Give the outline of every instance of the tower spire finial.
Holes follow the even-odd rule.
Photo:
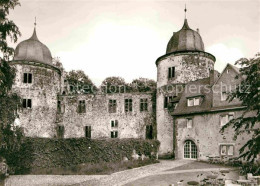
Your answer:
[[[36,15],[35,17],[35,23],[34,21],[35,28],[37,24],[36,21]]]
[[[186,18],[186,13],[187,11],[186,6],[186,2],[185,4],[185,10],[184,8],[185,16],[185,20]]]

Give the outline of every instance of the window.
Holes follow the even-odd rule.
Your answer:
[[[193,121],[192,118],[187,118],[187,127],[188,129],[192,128]]]
[[[196,106],[200,105],[200,98],[198,97],[194,98],[188,98],[188,103],[187,101],[188,106]]]
[[[64,126],[58,126],[57,129],[57,137],[60,138],[64,138],[64,132],[65,130]]]
[[[164,108],[168,108],[168,97],[165,97],[164,102]]]
[[[184,158],[187,159],[197,159],[197,148],[196,144],[192,141],[191,140],[187,140],[184,145]]]
[[[109,113],[116,113],[117,106],[116,101],[117,100],[109,100],[109,106],[108,104],[109,109],[108,107]]]
[[[233,156],[234,154],[234,145],[230,144],[224,144],[220,145],[220,155],[223,156]]]
[[[148,111],[148,99],[140,99],[140,112],[144,111]]]
[[[85,126],[85,137],[87,138],[91,138],[91,126]]]
[[[199,104],[199,98],[194,98],[194,106],[200,105]]]
[[[30,73],[24,73],[24,79],[23,83],[32,83],[32,74]]]
[[[23,99],[23,108],[28,108],[26,109],[31,108],[32,108],[32,100],[30,99]]]
[[[78,113],[85,113],[86,111],[86,109],[85,100],[80,100],[78,106]]]
[[[227,92],[222,92],[221,95],[221,101],[226,101],[228,97],[228,96]]]
[[[175,67],[169,67],[168,70],[168,79],[175,77]]]
[[[146,139],[153,139],[153,129],[152,125],[147,125],[146,128]]]
[[[111,131],[111,138],[118,138],[118,131]]]
[[[169,97],[165,97],[164,104],[164,108],[173,109],[175,109],[177,106],[178,102],[173,100],[175,99],[174,98],[177,96],[167,96]]]
[[[132,112],[132,99],[125,99],[125,112]]]
[[[234,115],[235,114],[231,113],[226,115],[221,115],[220,118],[220,125],[221,127],[225,125],[230,121],[233,119],[234,119]]]
[[[65,105],[60,101],[58,101],[57,106],[57,112],[60,113],[64,113],[65,109]]]
[[[111,120],[111,128],[118,127],[118,120]]]

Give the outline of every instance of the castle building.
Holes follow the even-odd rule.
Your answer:
[[[50,51],[37,37],[35,28],[31,38],[18,44],[15,50],[14,60],[9,63],[17,69],[13,91],[18,93],[23,99],[23,108],[19,115],[20,122],[26,136],[51,138],[58,137],[71,138],[75,137],[100,138],[143,138],[152,139],[157,138],[161,143],[159,151],[161,155],[173,154],[176,158],[195,159],[207,159],[211,157],[236,157],[245,137],[240,138],[236,141],[232,140],[233,133],[232,129],[224,133],[219,132],[220,128],[230,120],[240,115],[244,108],[239,100],[226,101],[227,93],[231,91],[230,87],[238,84],[240,80],[233,78],[239,74],[239,70],[229,63],[221,74],[214,70],[215,56],[204,51],[204,43],[198,31],[193,31],[185,18],[183,26],[178,32],[174,32],[167,46],[166,54],[156,60],[157,71],[156,114],[153,110],[153,100],[151,92],[130,92],[103,94],[99,93],[70,95],[66,89],[66,81],[63,70],[53,63]],[[222,85],[228,86],[224,91]],[[156,126],[153,121],[156,115]]]

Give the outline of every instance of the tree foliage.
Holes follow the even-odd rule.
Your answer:
[[[256,159],[260,152],[260,92],[260,58],[258,53],[255,58],[250,59],[242,58],[235,63],[242,66],[240,69],[240,74],[235,78],[243,77],[240,84],[233,93],[230,93],[228,100],[231,101],[235,98],[238,98],[246,108],[241,116],[232,120],[226,125],[222,128],[222,132],[228,127],[232,127],[235,131],[234,139],[237,139],[238,136],[244,134],[250,134],[252,137],[245,144],[240,150],[240,157],[252,162]]]
[[[137,92],[151,92],[155,90],[156,90],[156,82],[154,80],[145,78],[141,78],[137,79],[134,79],[130,85],[132,90],[132,91]]]
[[[93,93],[97,91],[97,88],[91,80],[84,72],[85,71],[79,70],[71,70],[66,76],[66,80],[68,81],[70,88],[70,92],[74,93],[75,94],[80,94]]]
[[[118,77],[112,76],[113,77],[108,77],[104,80],[103,81],[101,84],[101,88],[102,92],[109,93],[124,93],[128,91],[129,87],[129,86],[122,77]]]
[[[14,121],[18,116],[17,112],[20,106],[20,97],[16,94],[11,91],[14,82],[15,76],[15,69],[10,66],[8,61],[14,52],[13,48],[9,46],[7,40],[12,40],[10,41],[16,42],[19,35],[20,37],[20,32],[18,28],[13,21],[7,18],[10,9],[14,9],[15,6],[20,5],[18,0],[1,0],[0,3],[0,53],[3,59],[0,58],[0,154],[6,158],[8,153],[13,151],[19,144],[20,139],[22,136],[21,130],[16,126]]]
[[[7,40],[9,39],[14,42],[16,42],[18,38],[21,34],[18,27],[17,27],[13,21],[8,19],[9,11],[10,9],[14,9],[16,7],[14,6],[20,5],[19,0],[1,0],[0,3],[0,50],[3,54],[4,59],[7,60],[8,60],[10,56],[12,56],[14,52],[14,50],[13,48],[8,46],[8,44]]]

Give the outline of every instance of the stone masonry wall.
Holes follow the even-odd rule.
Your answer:
[[[207,160],[209,156],[213,157],[220,156],[220,144],[234,144],[234,157],[239,155],[239,150],[244,144],[249,137],[249,135],[239,136],[236,141],[233,140],[233,136],[234,132],[232,128],[227,128],[223,134],[219,132],[221,128],[220,123],[220,116],[224,114],[230,114],[230,113],[234,114],[234,117],[239,117],[243,111],[226,111],[224,112],[205,114],[200,114],[192,116],[184,117],[180,117],[176,118],[175,126],[177,126],[176,131],[177,146],[176,147],[176,158],[180,159],[184,159],[184,144],[186,140],[192,140],[196,144],[198,151],[198,159],[203,160]],[[186,118],[193,118],[193,124],[192,128],[187,128],[187,123]]]
[[[65,106],[65,112],[61,116],[61,121],[56,124],[64,126],[64,138],[79,137],[85,137],[85,126],[91,126],[91,138],[110,138],[110,132],[114,130],[118,131],[118,138],[145,138],[146,125],[152,124],[152,110],[151,93],[126,93],[122,94],[107,94],[89,95],[67,96],[59,96],[59,98]],[[113,99],[117,101],[117,109],[116,113],[108,113],[108,105],[109,99]],[[125,112],[124,103],[125,99],[132,99],[133,103],[132,112]],[[85,100],[86,106],[86,113],[78,113],[77,110],[79,100]],[[148,111],[144,111],[140,112],[140,99],[147,98],[148,100]],[[111,128],[111,120],[118,120],[118,127]]]
[[[55,134],[55,125],[57,106],[57,95],[60,90],[60,74],[55,70],[43,67],[26,64],[12,64],[16,69],[16,76],[15,81],[13,87],[13,91],[19,94],[22,99],[32,99],[32,108],[24,108],[19,111],[19,118],[21,126],[24,130],[25,136],[38,137],[53,137]],[[32,73],[32,83],[30,84],[23,83],[23,73]]]
[[[173,142],[174,138],[173,133],[173,117],[169,114],[168,110],[164,108],[164,98],[167,94],[168,97],[170,94],[169,92],[161,91],[164,86],[164,88],[169,85],[184,84],[188,82],[209,77],[210,70],[213,69],[214,63],[212,59],[205,56],[201,54],[193,54],[188,53],[186,54],[175,54],[167,56],[158,61],[157,70],[157,106],[156,110],[157,122],[157,138],[161,143],[159,152],[161,155],[171,153],[173,152]],[[175,66],[175,77],[168,80],[168,68]],[[175,95],[175,92],[172,92],[172,95]]]

